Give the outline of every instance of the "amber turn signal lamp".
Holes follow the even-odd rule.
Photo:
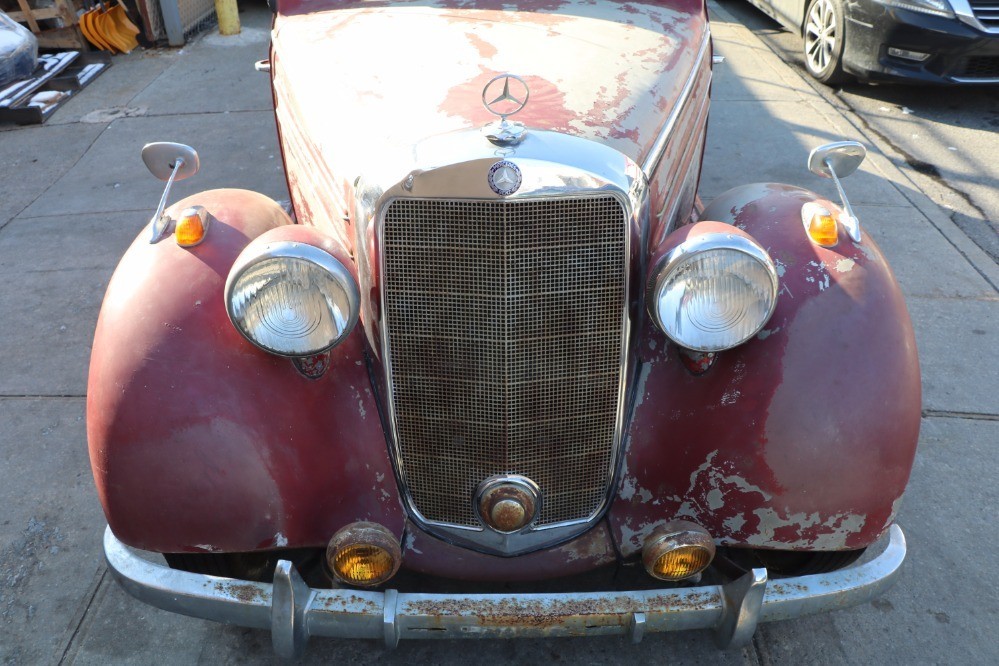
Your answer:
[[[810,201],[802,207],[801,215],[805,230],[812,241],[817,244],[826,247],[835,246],[838,242],[838,225],[836,219],[828,209]]]
[[[652,576],[661,580],[672,581],[680,581],[699,574],[711,563],[715,554],[715,545],[709,533],[702,527],[692,522],[684,520],[675,520],[654,529],[645,540],[642,553],[645,569]]]
[[[195,206],[186,209],[182,212],[175,226],[175,237],[177,244],[183,247],[192,247],[202,242],[206,235],[211,217],[203,206]]]
[[[347,526],[338,531],[329,542],[326,555],[329,568],[336,579],[345,584],[363,587],[371,587],[376,586],[390,579],[398,570],[402,560],[400,545],[388,529],[375,523],[365,522],[358,522]]]

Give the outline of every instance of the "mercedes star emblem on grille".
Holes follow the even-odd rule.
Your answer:
[[[492,165],[488,173],[488,181],[491,188],[494,192],[501,196],[507,196],[517,191],[522,183],[522,176],[519,168],[512,162],[506,160],[502,160]]]

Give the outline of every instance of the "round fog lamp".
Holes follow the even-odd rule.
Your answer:
[[[226,305],[229,316],[236,329],[252,343],[273,354],[297,357],[315,355],[330,349],[346,337],[356,323],[359,311],[359,294],[357,286],[347,268],[331,255],[313,246],[291,241],[280,241],[260,246],[250,245],[234,264],[226,283]]]
[[[707,531],[698,525],[689,521],[677,520],[658,527],[646,538],[642,553],[643,564],[650,575],[661,580],[672,581],[680,581],[696,575],[705,569],[711,562],[715,554],[715,545]]]
[[[376,586],[388,580],[397,572],[401,562],[401,550],[398,542],[386,528],[375,523],[357,522],[343,528],[334,535],[327,548],[327,562],[332,573],[342,583],[364,587]]]
[[[670,251],[654,278],[649,295],[649,309],[654,319],[666,335],[680,346],[694,351],[717,352],[740,345],[758,333],[770,318],[776,306],[778,287],[776,268],[766,251],[750,238],[732,233],[706,233],[688,239]]]

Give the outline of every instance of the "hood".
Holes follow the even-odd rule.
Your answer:
[[[513,119],[532,129],[551,130],[590,139],[614,148],[640,164],[653,146],[691,71],[707,26],[700,1],[651,2],[446,0],[349,2],[289,0],[275,22],[273,68],[279,118],[296,124],[296,133],[312,145],[331,171],[349,179],[385,161],[412,155],[413,147],[429,137],[485,125],[497,119],[482,106],[483,86],[496,75],[508,72],[522,77],[530,87],[530,101]]]

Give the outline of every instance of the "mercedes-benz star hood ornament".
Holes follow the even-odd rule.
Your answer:
[[[496,145],[511,145],[519,143],[526,135],[526,129],[522,123],[507,121],[508,117],[517,113],[525,107],[529,99],[530,91],[525,81],[519,77],[511,74],[501,74],[491,79],[483,88],[482,101],[487,110],[498,116],[500,120],[486,126],[485,130],[487,138]]]

